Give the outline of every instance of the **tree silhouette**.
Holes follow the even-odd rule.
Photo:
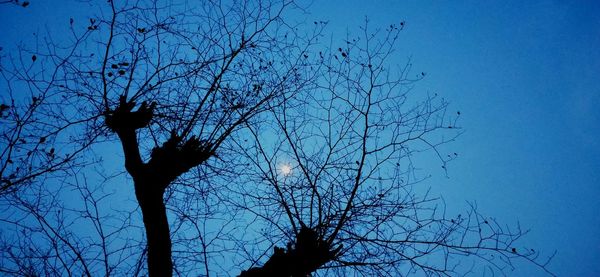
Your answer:
[[[0,0],[0,5],[3,4],[12,4],[20,6],[26,8],[24,7],[28,7],[30,4],[30,2],[29,1],[11,0],[2,0],[1,2]]]
[[[246,272],[241,276],[267,276],[274,271],[279,276],[303,276],[319,267],[325,275],[349,276],[353,273],[370,276],[401,276],[417,273],[429,276],[460,274],[469,271],[463,265],[466,255],[498,271],[510,269],[514,259],[525,259],[545,270],[546,262],[538,262],[538,253],[531,249],[515,248],[515,243],[524,233],[518,227],[513,230],[504,228],[494,220],[478,213],[474,204],[464,215],[448,216],[444,206],[427,191],[415,186],[423,180],[416,174],[412,161],[413,156],[428,150],[436,155],[443,169],[458,153],[443,154],[443,145],[455,139],[460,133],[457,123],[460,112],[448,113],[448,103],[436,95],[420,96],[412,91],[412,84],[425,76],[423,72],[411,77],[410,63],[396,71],[386,64],[404,24],[381,30],[369,30],[367,21],[360,36],[347,40],[343,47],[329,47],[332,53],[321,54],[322,76],[317,80],[311,93],[299,95],[272,109],[269,123],[247,128],[255,144],[243,152],[255,165],[254,177],[247,183],[264,183],[263,197],[258,197],[244,186],[240,188],[240,205],[261,206],[269,231],[265,238],[275,245],[288,241],[287,249],[276,247],[267,262]],[[282,172],[283,166],[292,168]],[[308,260],[313,264],[301,264]],[[274,264],[286,266],[274,268]]]
[[[225,273],[243,276],[304,276],[315,274],[403,275],[420,271],[429,275],[445,275],[465,270],[456,257],[473,255],[500,272],[511,268],[513,259],[525,259],[545,270],[546,262],[539,262],[537,251],[518,249],[515,243],[524,233],[507,229],[473,209],[465,216],[449,217],[430,195],[415,188],[419,181],[410,158],[425,150],[436,154],[443,166],[457,155],[444,156],[440,147],[458,136],[457,117],[447,114],[447,103],[436,96],[417,97],[411,93],[412,84],[425,76],[424,72],[411,79],[410,64],[397,70],[386,65],[404,24],[373,32],[365,25],[361,36],[346,40],[343,47],[323,46],[320,41],[325,22],[317,22],[305,33],[282,19],[284,11],[298,7],[292,1],[200,2],[148,1],[122,4],[111,1],[100,8],[103,15],[82,23],[69,19],[70,37],[44,38],[43,47],[32,50],[20,47],[15,55],[3,54],[1,68],[7,95],[2,98],[2,186],[0,190],[3,223],[0,272],[19,275],[139,275],[162,276]],[[121,154],[125,170],[114,165],[113,151]]]

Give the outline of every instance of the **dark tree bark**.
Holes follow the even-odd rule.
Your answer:
[[[118,107],[106,113],[106,124],[113,132],[117,133],[123,148],[125,159],[125,168],[133,178],[136,197],[141,209],[147,238],[148,254],[148,268],[150,276],[172,276],[173,267],[170,232],[168,220],[163,195],[166,189],[177,177],[205,161],[214,153],[210,143],[192,137],[185,141],[173,131],[170,137],[162,146],[153,149],[150,160],[144,164],[140,154],[136,131],[149,125],[153,115],[154,104],[148,106],[146,102],[142,103],[137,111],[132,111],[135,106],[135,102],[129,101],[122,95]]]
[[[150,276],[172,276],[173,262],[172,264],[171,245],[170,232],[165,205],[163,201],[163,193],[154,189],[160,184],[135,182],[135,188],[136,196],[142,212],[143,220],[146,233],[148,249],[148,270]]]
[[[301,277],[308,276],[315,271],[334,259],[341,249],[341,245],[335,249],[331,249],[331,245],[319,235],[316,231],[309,227],[303,226],[298,233],[294,243],[289,243],[286,249],[275,247],[273,253],[267,262],[262,267],[255,267],[243,272],[238,276],[243,277],[278,276],[286,276]]]

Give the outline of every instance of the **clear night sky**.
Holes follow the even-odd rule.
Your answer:
[[[325,20],[329,22],[329,30],[341,39],[347,32],[357,32],[367,15],[373,28],[406,21],[406,28],[392,63],[403,64],[411,57],[415,73],[427,71],[427,77],[416,86],[417,93],[438,93],[451,102],[451,110],[461,111],[460,125],[466,132],[448,148],[459,153],[459,158],[449,165],[448,179],[434,159],[419,166],[434,176],[427,181],[435,193],[443,196],[448,206],[457,210],[466,207],[466,201],[476,201],[481,212],[508,224],[520,223],[523,229],[532,229],[523,242],[548,254],[558,251],[550,269],[560,276],[597,276],[600,272],[600,216],[596,215],[600,208],[600,100],[600,1],[594,1],[410,1],[340,1],[316,1],[308,9],[309,15],[294,15],[293,21]],[[20,41],[27,41],[34,30],[43,31],[46,25],[50,30],[68,24],[69,17],[87,21],[86,5],[72,1],[32,0],[30,7],[22,8],[11,5],[0,5],[0,44],[5,52]],[[525,270],[518,271],[515,276],[540,275]]]

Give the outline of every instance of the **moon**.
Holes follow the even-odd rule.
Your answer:
[[[291,174],[292,172],[292,167],[288,164],[284,164],[280,166],[280,172],[281,172],[283,176],[287,176]]]

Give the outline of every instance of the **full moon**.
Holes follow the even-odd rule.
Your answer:
[[[291,166],[287,164],[285,164],[280,166],[280,170],[283,175],[286,176],[291,174],[292,170]]]

